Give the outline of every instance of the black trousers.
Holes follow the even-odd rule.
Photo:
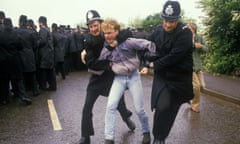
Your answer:
[[[26,91],[29,90],[31,90],[33,94],[34,96],[35,94],[40,92],[39,90],[39,86],[36,76],[36,72],[25,72],[23,73],[24,83]]]
[[[161,93],[158,100],[158,105],[155,110],[154,114],[153,127],[153,133],[154,139],[163,140],[165,140],[169,134],[174,122],[180,107],[183,102],[176,96],[170,95],[166,87],[164,89]]]
[[[15,96],[21,98],[26,98],[27,97],[25,89],[24,83],[22,79],[15,79],[11,80],[12,89]]]
[[[55,90],[56,90],[56,76],[54,67],[53,69],[48,69],[40,68],[39,71],[39,85],[41,90],[46,90],[47,88],[47,82],[48,84],[50,89]]]
[[[64,62],[56,62],[55,68],[56,70],[57,75],[59,72],[60,72],[63,80],[64,78],[65,80],[65,75]]]
[[[100,96],[100,94],[93,91],[88,91],[85,101],[85,103],[83,109],[82,116],[81,131],[82,137],[87,137],[93,135],[94,135],[93,121],[92,119],[93,115],[92,111],[94,104],[99,96]],[[124,96],[123,96],[120,101],[117,109],[118,109],[119,112],[124,122],[125,121],[133,114],[126,108],[126,107],[124,99]]]
[[[5,62],[0,62],[0,68],[1,66],[0,75],[0,102],[5,101],[9,100],[8,99],[9,91],[9,80],[10,82],[9,72],[7,67],[7,63]]]

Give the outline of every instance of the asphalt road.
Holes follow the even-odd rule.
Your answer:
[[[86,72],[74,72],[69,74],[65,80],[63,80],[59,77],[57,77],[58,83],[56,92],[45,92],[37,97],[33,97],[33,104],[29,106],[22,106],[16,98],[13,99],[10,104],[4,106],[0,106],[0,144],[77,144],[81,135],[81,117],[82,109],[86,93],[85,91],[90,75]],[[183,104],[179,112],[176,120],[169,136],[166,140],[167,144],[240,144],[240,106],[217,98],[205,95],[202,95],[200,113],[195,113],[190,110],[188,104]],[[117,123],[115,144],[141,144],[142,134],[141,136],[140,125],[135,113],[134,113],[132,117],[137,126],[135,132],[129,132],[127,126],[122,121],[118,113],[117,115]],[[105,97],[99,97],[94,107],[93,113],[94,115],[94,120],[95,134],[91,139],[93,144],[104,144],[104,117],[107,98]],[[149,117],[149,120],[152,127],[152,121],[153,113],[150,108],[150,97],[152,81],[152,76],[146,75],[148,76],[142,76],[145,98],[145,109]],[[126,92],[126,102],[129,109],[134,112],[133,104],[130,96],[128,92]],[[50,110],[52,113],[55,109],[55,117],[51,117]],[[59,122],[57,128],[53,125]],[[54,103],[49,104],[49,100]]]

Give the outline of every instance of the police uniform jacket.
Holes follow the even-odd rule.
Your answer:
[[[90,35],[92,34],[87,34],[84,41],[84,46],[87,53],[86,58],[86,64],[89,69],[98,70],[104,70],[104,73],[100,75],[94,74],[93,73],[89,81],[89,83],[87,89],[87,91],[93,91],[99,94],[99,95],[108,96],[113,80],[114,75],[112,71],[110,70],[109,61],[107,60],[99,61],[98,59],[103,48],[104,43],[104,39],[102,35],[96,36]]]
[[[39,46],[37,54],[37,64],[38,64],[40,68],[49,69],[53,69],[54,67],[54,49],[53,47],[52,36],[48,28],[44,27],[42,27],[41,29],[40,27],[39,36],[40,40],[39,42]]]
[[[156,108],[163,103],[160,101],[158,102],[159,97],[163,97],[162,92],[165,87],[171,96],[182,102],[190,101],[193,97],[192,74],[193,61],[192,58],[192,34],[190,30],[186,26],[179,22],[177,26],[171,33],[166,33],[161,25],[149,36],[149,40],[153,41],[156,45],[157,49],[156,50],[160,57],[154,63],[154,77],[152,90],[151,103],[151,109]]]
[[[54,53],[55,62],[64,62],[65,50],[66,40],[63,34],[62,34],[58,32],[52,32],[53,39]]]
[[[35,39],[36,37],[34,35],[34,31],[31,30],[26,28],[20,27],[22,28],[17,29],[17,31],[21,37],[23,46],[23,48],[20,52],[21,59],[23,64],[23,72],[32,72],[36,71],[36,64],[34,50],[36,48],[37,44],[37,40]]]
[[[84,35],[83,35],[78,32],[72,34],[73,38],[71,45],[72,44],[76,49],[74,50],[78,52],[82,51],[83,47],[84,42],[83,44],[85,37],[84,39]]]
[[[1,69],[5,69],[7,70],[11,80],[22,79],[22,65],[19,52],[20,51],[23,49],[22,43],[21,43],[22,41],[20,37],[16,31],[12,29],[4,29],[3,32],[0,32],[0,44],[1,52],[5,52],[0,55],[3,56],[4,56],[4,60],[6,64],[6,67],[1,67]]]

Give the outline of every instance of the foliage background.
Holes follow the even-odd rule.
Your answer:
[[[208,43],[209,51],[206,55],[204,61],[206,70],[210,72],[223,74],[234,75],[240,66],[240,0],[200,0],[199,5],[205,12],[207,17],[203,21],[205,28],[204,34]]]

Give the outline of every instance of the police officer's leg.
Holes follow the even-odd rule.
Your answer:
[[[37,96],[41,93],[40,92],[37,79],[36,76],[36,72],[31,72],[30,75],[31,75],[30,82],[33,95],[33,96]]]
[[[47,74],[46,69],[40,68],[39,69],[39,85],[41,90],[46,90],[46,81],[47,77],[46,79],[47,75],[46,72]]]
[[[132,113],[131,111],[127,109],[124,97],[124,95],[123,95],[119,102],[117,109],[119,112],[123,120],[124,121],[125,121],[129,118],[131,118],[129,117],[133,114]]]
[[[82,137],[88,137],[92,135],[94,135],[93,121],[92,118],[93,117],[92,110],[94,105],[96,101],[99,96],[99,94],[91,90],[87,90],[87,94],[86,96],[84,105],[82,113],[81,130]]]
[[[8,97],[9,93],[9,81],[8,72],[6,68],[6,65],[4,63],[0,63],[0,67],[2,68],[0,71],[0,102],[3,104],[7,104],[9,101]]]
[[[11,81],[14,92],[16,96],[18,96],[23,104],[30,105],[32,102],[30,98],[26,96],[26,93],[23,81],[22,79],[15,79]]]
[[[167,88],[166,90],[165,88],[161,94],[164,98],[159,99],[158,101],[160,104],[160,101],[165,101],[166,105],[156,108],[154,115],[153,129],[153,133],[154,139],[164,141],[169,134],[170,131],[176,117],[181,104],[182,103],[178,102],[177,98],[169,94]]]
[[[118,105],[117,109],[119,112],[121,116],[123,121],[127,124],[128,128],[133,131],[136,127],[135,123],[130,119],[130,118],[132,114],[132,113],[131,111],[127,109],[125,102],[124,95],[123,95],[120,100]]]
[[[61,76],[62,76],[62,79],[65,79],[65,73],[64,66],[64,62],[60,62],[59,64]]]
[[[52,69],[48,69],[47,72],[47,79],[49,86],[49,90],[57,91],[55,90],[57,89],[56,76],[55,69],[54,68]]]

